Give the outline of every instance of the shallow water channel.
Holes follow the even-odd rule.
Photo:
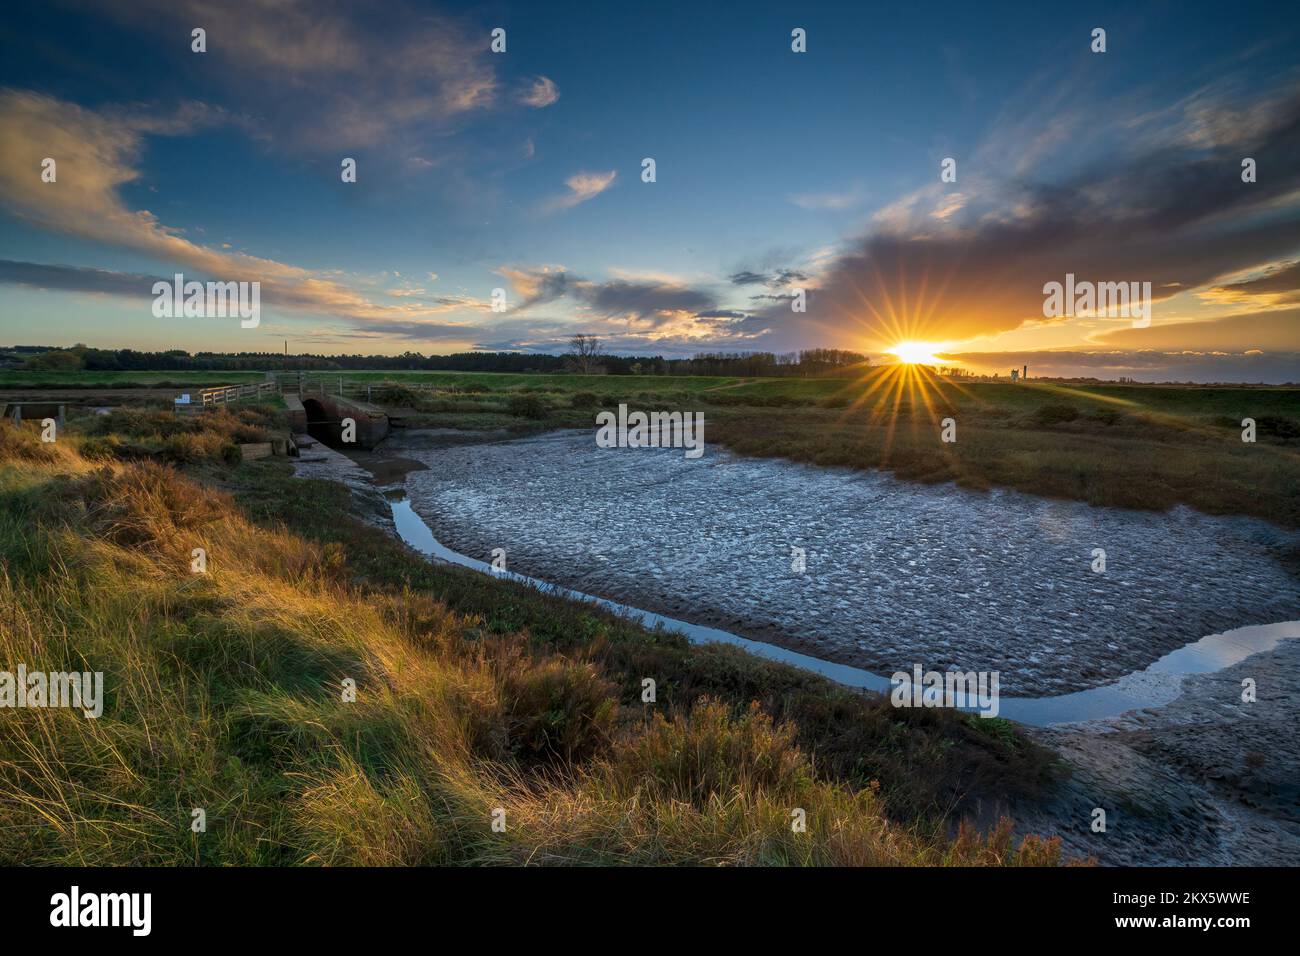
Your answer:
[[[1000,697],[999,716],[1037,726],[1116,716],[1135,709],[1162,706],[1179,696],[1182,675],[1216,671],[1274,646],[1281,640],[1300,637],[1300,620],[1241,627],[1203,637],[1159,657],[1156,661],[1115,681],[1081,691],[1042,697]],[[392,516],[400,537],[414,549],[426,555],[576,599],[589,601],[649,626],[681,632],[694,642],[721,642],[733,644],[759,656],[813,671],[845,686],[886,693],[892,688],[888,677],[868,670],[824,659],[706,625],[699,624],[648,611],[515,572],[494,570],[489,562],[469,557],[442,544],[403,492],[389,493]]]

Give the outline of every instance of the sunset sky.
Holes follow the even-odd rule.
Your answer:
[[[902,339],[920,340],[978,372],[1028,363],[1037,372],[1162,380],[1300,381],[1300,20],[1291,4],[897,4],[384,4],[147,0],[129,3],[17,3],[0,24],[0,344],[277,351],[387,353],[511,349],[558,352],[575,331],[598,333],[612,352],[668,355],[831,346],[881,353]],[[188,278],[261,281],[263,318],[254,330],[228,319],[155,319],[149,288],[179,271]],[[1155,303],[1149,328],[1122,317],[1043,318],[1043,284],[1069,274],[1094,282],[1150,282]],[[208,53],[191,53],[191,28],[205,28]],[[357,159],[357,183],[340,181],[342,158]],[[790,311],[792,289],[807,289],[807,313]],[[41,182],[42,158],[57,160],[57,183]],[[1107,52],[1090,52],[1092,28],[1106,29]],[[791,52],[793,28],[807,30],[807,53]],[[957,160],[957,182],[939,181],[944,158]],[[506,53],[488,50],[495,27],[506,29]],[[1242,158],[1256,160],[1257,182],[1242,183]],[[491,311],[492,289],[506,290],[508,311]],[[655,159],[657,182],[641,182],[644,157]]]

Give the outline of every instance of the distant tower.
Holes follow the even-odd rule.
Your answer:
[[[1022,380],[1027,380],[1027,363],[1022,368],[1021,376]]]

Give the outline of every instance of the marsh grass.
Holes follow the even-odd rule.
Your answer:
[[[1106,506],[1162,511],[1181,503],[1211,514],[1251,514],[1290,527],[1300,527],[1300,389],[1282,387],[1079,385],[1032,381],[1024,384],[956,383],[921,371],[906,377],[879,367],[859,380],[814,379],[428,373],[417,378],[458,390],[452,398],[409,391],[419,415],[408,424],[473,429],[504,429],[524,433],[564,427],[594,429],[595,412],[625,403],[643,410],[704,411],[707,439],[745,456],[782,458],[828,466],[883,469],[909,481],[950,482],[972,489],[1003,488]],[[1257,442],[1243,443],[1241,421],[1249,417],[1257,422]],[[940,442],[943,418],[957,423],[957,442]]]
[[[59,708],[0,711],[0,863],[111,865],[244,864],[369,865],[438,864],[1035,864],[1059,861],[1055,843],[1013,840],[1009,826],[949,838],[950,809],[983,786],[1004,794],[1048,776],[1046,755],[1018,736],[989,736],[958,715],[904,715],[809,676],[723,648],[698,648],[596,611],[464,570],[432,567],[381,534],[345,517],[346,499],[330,498],[332,486],[295,484],[274,461],[232,467],[206,457],[191,476],[156,461],[85,458],[72,439],[45,447],[23,430],[0,424],[0,661],[36,669],[103,671],[106,703],[98,721]],[[639,703],[640,676],[659,679],[659,704]],[[189,570],[195,546],[209,554],[206,575]],[[206,809],[207,833],[190,832],[192,809]],[[807,813],[807,833],[790,829],[796,807]],[[489,826],[496,809],[505,811],[506,831]],[[348,678],[358,687],[355,703],[343,699]]]
[[[265,442],[271,438],[271,425],[277,421],[274,408],[264,405],[247,404],[220,408],[192,416],[181,416],[170,410],[154,410],[130,407],[119,408],[107,414],[83,419],[76,430],[79,449],[83,456],[94,459],[129,459],[162,461],[179,464],[213,461],[236,463],[240,460],[239,444]]]

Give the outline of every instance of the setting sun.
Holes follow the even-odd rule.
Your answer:
[[[900,362],[907,364],[934,365],[945,364],[945,360],[937,358],[933,353],[939,346],[933,343],[914,341],[905,341],[899,343],[887,351],[898,358]]]

